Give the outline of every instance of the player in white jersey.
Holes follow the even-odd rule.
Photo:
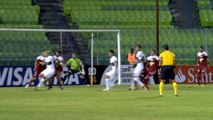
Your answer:
[[[41,76],[41,79],[38,85],[37,86],[38,88],[42,86],[43,86],[44,82],[48,80],[50,79],[48,78],[50,78],[55,74],[55,70],[54,57],[49,55],[49,51],[45,51],[44,54],[44,60],[42,64],[45,65],[46,65],[46,69],[41,72],[39,76],[40,78]]]
[[[104,75],[105,80],[106,84],[106,88],[102,90],[105,91],[109,91],[114,85],[114,83],[113,78],[116,77],[117,71],[117,59],[114,55],[114,51],[113,50],[109,50],[109,53],[108,53],[111,58],[110,59],[111,70]]]
[[[142,72],[144,68],[144,64],[145,54],[141,51],[141,47],[140,45],[136,45],[136,60],[134,66],[136,66],[133,73],[133,80],[131,80],[131,89],[134,90],[135,88],[135,81],[136,81],[138,85],[140,85],[143,89],[144,85],[141,81],[140,78],[141,72]]]

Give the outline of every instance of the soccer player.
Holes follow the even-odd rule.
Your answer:
[[[56,79],[57,77],[58,84],[61,89],[63,89],[61,78],[61,75],[63,71],[63,63],[64,59],[62,55],[61,56],[61,51],[57,51],[55,57],[54,55],[55,65],[55,70],[56,68],[55,75]]]
[[[72,59],[71,57],[64,66],[66,66],[70,65],[70,71],[66,72],[65,71],[66,76],[68,76],[72,74],[73,76],[73,78],[75,78],[75,74],[78,74],[85,73],[84,69],[84,65],[81,61],[74,52],[72,55]]]
[[[144,63],[145,55],[141,50],[141,46],[138,44],[135,49],[136,49],[136,60],[134,64],[134,66],[136,66],[133,73],[133,80],[131,80],[131,89],[134,90],[135,88],[135,80],[139,86],[140,85],[143,89],[144,85],[141,81],[140,78],[141,73],[144,69]]]
[[[110,58],[110,60],[111,70],[104,75],[106,86],[105,90],[104,88],[103,91],[107,91],[111,90],[114,85],[114,83],[113,78],[116,77],[117,69],[117,59],[115,55],[114,56],[114,51],[113,50],[109,50],[108,54]]]
[[[175,54],[169,50],[169,46],[166,44],[162,47],[164,47],[164,51],[160,54],[160,57],[159,66],[161,66],[161,78],[159,86],[159,90],[160,94],[159,97],[162,97],[163,95],[163,88],[165,80],[171,80],[171,81],[173,85],[174,90],[174,94],[177,98],[178,97],[177,90],[177,84],[175,80],[174,81],[175,76],[174,72],[175,64]]]
[[[31,78],[29,82],[28,81],[25,87],[26,88],[28,88],[31,84],[33,82],[38,78],[40,73],[46,68],[46,66],[41,64],[41,61],[42,63],[44,59],[43,54],[44,56],[44,50],[42,50],[40,54],[36,59],[35,61],[34,68],[35,74],[34,72],[33,78]]]
[[[205,78],[204,80],[205,75],[204,75],[208,67],[208,56],[207,52],[204,51],[203,46],[200,46],[200,50],[197,54],[197,61],[196,65],[197,63],[196,68],[197,73],[196,77],[197,76],[198,83],[197,87],[198,85],[199,87],[203,80],[203,85],[200,86],[203,87],[205,86]]]
[[[41,79],[38,85],[37,84],[37,88],[39,88],[43,86],[45,81],[48,81],[52,76],[53,78],[53,76],[55,73],[55,68],[54,57],[49,54],[49,51],[45,51],[44,54],[44,62],[43,60],[42,65],[46,65],[46,69],[41,72],[39,76],[40,78],[41,76]],[[51,84],[50,81],[49,84]]]
[[[156,54],[156,50],[155,49],[151,49],[150,52],[151,55],[148,57],[147,58],[147,66],[144,71],[144,76],[143,81],[148,91],[150,88],[149,86],[148,83],[153,84],[155,83],[153,77],[154,73],[155,75],[158,69],[159,62],[159,58]]]

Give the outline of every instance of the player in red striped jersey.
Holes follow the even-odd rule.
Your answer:
[[[197,76],[196,74],[198,82],[198,83],[197,87],[198,85],[199,87],[202,82],[203,86],[202,84],[201,87],[204,87],[205,85],[205,76],[204,74],[206,73],[208,66],[208,56],[207,52],[204,51],[203,46],[200,46],[200,50],[197,54],[197,63],[196,68]]]
[[[63,63],[64,59],[62,55],[61,56],[61,51],[57,51],[54,57],[55,63],[55,69],[56,67],[55,75],[56,79],[57,77],[58,84],[61,90],[62,89],[63,89],[62,83],[63,84],[61,80],[61,76],[63,71]]]
[[[28,88],[31,84],[33,82],[37,79],[39,78],[39,74],[45,69],[46,69],[46,66],[41,64],[42,61],[43,63],[44,58],[44,56],[43,58],[44,52],[46,50],[42,50],[39,56],[36,58],[34,66],[34,70],[35,72],[33,76],[30,80],[29,83],[28,81],[25,87],[26,88]]]
[[[155,49],[151,49],[150,52],[151,54],[148,58],[147,56],[147,60],[146,64],[147,64],[145,69],[144,70],[142,74],[142,78],[143,82],[145,85],[148,91],[149,89],[150,91],[150,88],[148,84],[154,84],[154,82],[153,75],[156,74],[157,70],[158,70],[159,58],[156,54],[156,50]]]

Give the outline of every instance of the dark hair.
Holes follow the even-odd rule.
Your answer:
[[[39,52],[43,52],[47,50],[42,50]]]
[[[57,51],[58,52],[61,56],[61,51]]]
[[[156,49],[152,48],[151,50],[156,53]]]
[[[203,46],[200,46],[201,49],[203,49]]]
[[[113,50],[109,50],[110,53],[114,54],[114,51]]]
[[[162,47],[166,50],[169,50],[169,48],[168,44],[166,44]]]
[[[138,44],[135,46],[141,49],[141,45]]]

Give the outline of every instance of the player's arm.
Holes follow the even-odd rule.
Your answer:
[[[177,65],[176,64],[176,57],[174,53],[173,60],[173,66]]]
[[[50,65],[51,63],[51,61],[45,62],[43,61],[39,63],[42,65]]]
[[[211,59],[207,58],[207,65],[210,65],[210,60]]]
[[[175,68],[176,64],[176,57],[174,55],[173,60],[173,68]]]
[[[38,62],[39,61],[35,60],[34,65],[34,71],[36,71],[38,67]]]
[[[194,66],[198,66],[199,64],[199,55],[197,53],[196,57],[196,61],[195,63],[196,65]]]
[[[117,60],[113,62],[113,64],[117,70],[118,66],[118,61]]]
[[[63,57],[59,58],[61,59],[57,59],[58,65],[62,66],[63,68]]]
[[[135,64],[145,61],[145,57],[143,56],[139,57],[138,57],[135,62]]]
[[[61,66],[65,67],[69,66],[72,62],[72,60],[70,58],[66,63]]]
[[[84,65],[80,60],[80,63],[81,69],[84,69]]]

